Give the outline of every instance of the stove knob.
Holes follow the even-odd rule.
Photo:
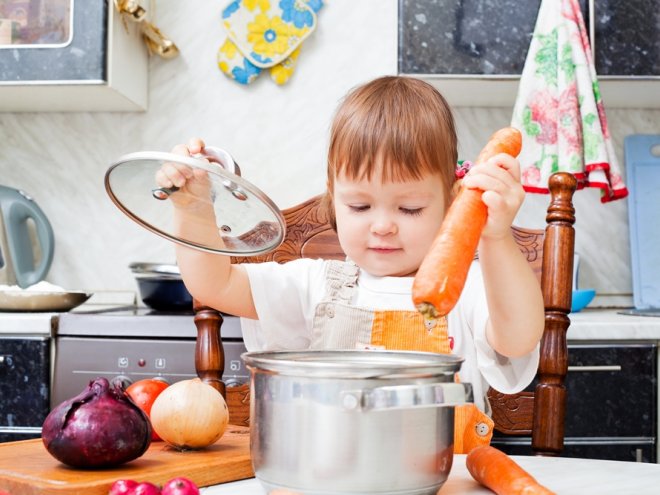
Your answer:
[[[129,377],[122,375],[118,375],[111,380],[111,384],[114,386],[116,384],[120,384],[123,389],[125,390],[128,386],[132,384],[133,382]]]

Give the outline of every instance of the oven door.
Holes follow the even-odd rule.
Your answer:
[[[44,336],[1,336],[0,345],[0,442],[16,441],[40,437],[42,424],[49,412],[50,398],[50,368],[51,338]]]
[[[564,447],[561,456],[656,463],[657,459],[657,444],[658,432],[657,413],[658,395],[657,344],[653,342],[569,342],[568,362],[569,366],[565,384],[567,397]],[[514,455],[531,455],[531,439],[527,437],[513,437],[496,432],[491,443],[507,453]],[[527,390],[533,390],[534,384]]]

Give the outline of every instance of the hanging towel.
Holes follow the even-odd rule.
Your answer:
[[[521,78],[511,124],[523,133],[523,147],[519,156],[522,172],[522,184],[527,192],[548,193],[548,176],[559,171],[570,172],[577,178],[579,190],[585,187],[601,188],[601,201],[606,202],[626,197],[628,193],[623,181],[610,136],[587,33],[578,0],[542,0],[535,28]]]

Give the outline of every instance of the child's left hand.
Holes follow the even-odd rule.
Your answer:
[[[496,239],[511,235],[511,227],[515,217],[523,202],[525,195],[520,179],[520,165],[517,159],[507,154],[498,154],[484,163],[473,167],[467,174],[463,180],[463,187],[482,189],[482,200],[488,208],[488,218],[481,237],[485,239]]]

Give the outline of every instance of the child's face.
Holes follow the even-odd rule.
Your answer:
[[[375,276],[412,276],[417,270],[428,250],[442,222],[445,212],[445,196],[443,182],[438,175],[429,175],[420,180],[382,183],[380,176],[375,173],[371,180],[352,180],[342,175],[335,178],[333,193],[338,237],[345,254],[362,269]]]

